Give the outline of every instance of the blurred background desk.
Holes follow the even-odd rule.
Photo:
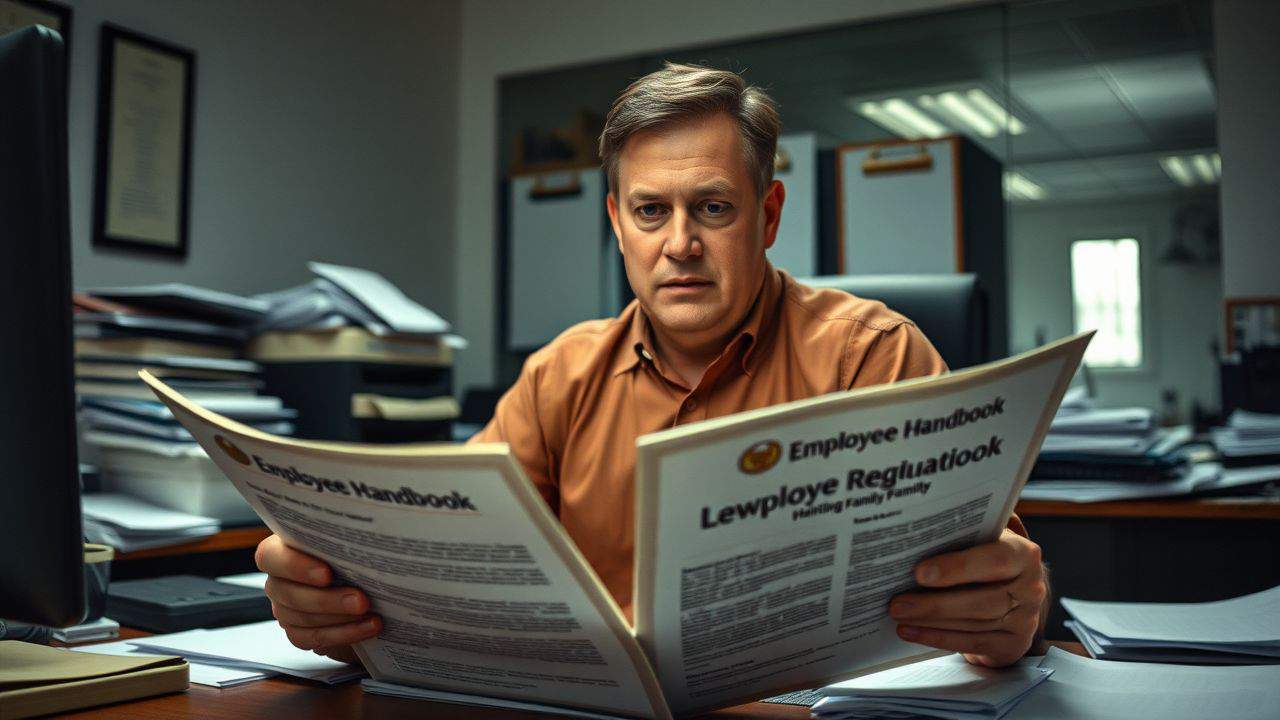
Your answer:
[[[1216,600],[1251,593],[1280,584],[1280,498],[1216,498],[1198,499],[1142,500],[1100,503],[1023,501],[1016,508],[1036,542],[1040,544],[1051,570],[1053,596],[1117,601],[1192,602]],[[1055,604],[1046,630],[1050,640],[1072,637],[1062,624],[1066,614]]]

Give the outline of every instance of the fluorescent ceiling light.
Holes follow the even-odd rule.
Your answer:
[[[1202,181],[1207,184],[1213,184],[1217,180],[1209,157],[1203,154],[1198,154],[1191,158],[1192,165]]]
[[[919,139],[925,136],[910,125],[902,122],[892,115],[886,112],[879,103],[871,102],[860,102],[856,108],[857,112],[885,129],[906,139],[911,140]]]
[[[1026,200],[1040,200],[1046,197],[1047,193],[1043,187],[1018,172],[1005,172],[1004,177],[1004,188],[1006,195],[1015,199]]]
[[[974,109],[958,93],[949,91],[936,96],[925,95],[918,98],[918,103],[921,107],[938,114],[943,114],[957,121],[959,125],[966,126],[983,137],[992,138],[999,134],[999,128],[994,123]]]
[[[980,88],[975,88],[968,91],[965,96],[970,104],[992,121],[999,128],[1005,128],[1010,134],[1019,135],[1026,132],[1026,126],[1016,117],[1010,114],[999,104]]]
[[[1221,179],[1221,159],[1219,153],[1212,153],[1212,162],[1216,177]]]
[[[1182,159],[1176,156],[1168,156],[1161,158],[1160,163],[1167,175],[1178,184],[1185,187],[1190,187],[1195,185],[1195,181],[1186,165],[1183,163]]]
[[[899,98],[889,98],[882,103],[881,108],[898,120],[908,125],[924,136],[931,138],[941,137],[949,132],[948,128],[929,117],[905,101]]]

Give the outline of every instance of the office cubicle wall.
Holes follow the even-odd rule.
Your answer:
[[[543,346],[567,328],[581,321],[615,314],[620,306],[618,255],[614,247],[604,207],[606,181],[598,166],[573,170],[516,176],[510,180],[507,190],[508,221],[505,284],[505,350],[523,354]]]
[[[813,133],[803,133],[779,136],[777,162],[775,166],[775,179],[783,183],[786,193],[782,216],[774,246],[767,251],[768,258],[774,265],[787,271],[793,276],[800,277],[815,275],[819,272],[818,217],[819,199],[818,195],[817,140]]]
[[[986,298],[991,358],[1007,355],[1007,295],[1005,222],[1001,163],[964,137],[951,136],[923,141],[891,141],[843,146],[837,150],[836,194],[838,239],[837,262],[839,274],[917,274],[969,272],[977,274]]]

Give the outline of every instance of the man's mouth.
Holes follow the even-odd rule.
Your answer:
[[[696,289],[712,285],[711,281],[703,278],[690,276],[670,279],[660,284],[661,288],[682,289]]]

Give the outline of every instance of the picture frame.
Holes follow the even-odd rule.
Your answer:
[[[185,259],[188,253],[191,147],[194,109],[195,51],[111,24],[104,24],[101,29],[94,185],[93,246]]]
[[[0,0],[0,36],[34,23],[38,23],[58,32],[62,37],[66,54],[69,59],[71,53],[72,7],[50,0]]]

